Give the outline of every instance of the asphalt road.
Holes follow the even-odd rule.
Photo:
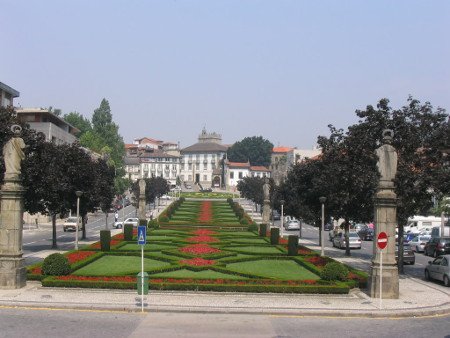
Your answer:
[[[393,319],[386,318],[382,319],[330,317],[325,318],[284,316],[233,314],[171,313],[134,313],[99,311],[87,311],[32,309],[0,308],[0,337],[32,337],[36,338],[45,337],[96,337],[100,338],[147,337],[169,338],[184,337],[211,337],[215,338],[230,337],[356,337],[398,337],[403,336],[432,338],[437,337],[450,337],[450,316],[421,318]]]
[[[23,231],[23,248],[24,256],[26,259],[26,264],[30,264],[40,259],[34,258],[33,254],[37,253],[44,250],[50,250],[52,245],[52,224],[40,224],[38,228],[34,225],[29,225],[25,224]],[[86,225],[86,241],[81,240],[82,235],[82,231],[79,231],[79,244],[80,246],[87,242],[95,241],[99,240],[99,236],[100,230],[105,229],[106,221],[105,214],[101,212],[96,212],[98,213],[88,215],[88,221]],[[61,220],[57,224],[57,230],[56,234],[57,240],[57,245],[59,250],[69,250],[74,248],[75,244],[75,232],[64,232],[62,227]],[[122,220],[122,218],[135,217],[135,209],[133,206],[129,206],[119,211],[119,220]],[[114,222],[114,214],[110,213],[108,216],[108,226],[111,230]]]

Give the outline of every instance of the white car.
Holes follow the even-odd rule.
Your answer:
[[[63,231],[65,232],[69,230],[77,231],[76,230],[77,222],[77,218],[75,217],[70,217],[64,222],[63,227]],[[81,230],[82,228],[81,219],[80,217],[78,229]]]
[[[352,249],[361,249],[361,239],[358,234],[357,232],[349,232],[349,248]],[[345,232],[341,232],[334,236],[332,241],[333,245],[333,247],[337,247],[343,250],[346,246],[345,237]]]
[[[293,219],[287,223],[284,224],[285,231],[286,230],[300,230],[300,222],[298,220],[294,219]]]
[[[172,197],[168,195],[163,195],[159,198],[162,200],[168,200],[172,199]]]
[[[128,218],[123,222],[115,222],[118,223],[123,223],[121,224],[120,224],[120,228],[124,227],[123,226],[123,224],[133,224],[133,227],[137,227],[139,224],[139,219],[137,218]]]

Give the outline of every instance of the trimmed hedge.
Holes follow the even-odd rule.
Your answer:
[[[293,235],[289,235],[288,240],[288,256],[297,256],[298,254],[298,236]]]
[[[267,224],[263,223],[262,222],[259,226],[259,236],[261,237],[265,237],[267,232]]]
[[[280,230],[279,228],[271,228],[270,233],[270,243],[273,245],[277,245],[279,244],[279,240]]]
[[[66,275],[70,274],[71,270],[70,265],[68,259],[59,253],[53,253],[45,258],[42,265],[42,275],[51,275],[53,276],[58,275]]]
[[[100,230],[100,237],[101,251],[110,251],[111,233],[111,231],[109,230]]]
[[[132,241],[133,237],[133,224],[126,223],[125,225],[124,223],[124,241]]]

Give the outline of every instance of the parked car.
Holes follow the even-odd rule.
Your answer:
[[[431,238],[426,244],[424,250],[424,254],[428,256],[432,256],[436,257],[440,255],[449,254],[450,252],[450,237],[431,237]]]
[[[436,280],[443,281],[445,286],[450,287],[450,255],[444,255],[437,258],[432,261],[429,261],[425,269],[425,278],[428,280],[434,279]]]
[[[128,218],[122,223],[125,224],[133,224],[133,227],[137,227],[139,224],[139,219],[137,218]]]
[[[361,239],[362,240],[373,240],[374,236],[374,230],[366,225],[363,225],[357,233]]]
[[[426,243],[430,240],[431,236],[426,236],[420,235],[415,237],[408,243],[413,251],[418,252],[424,252],[424,250]]]
[[[210,188],[203,188],[205,189],[201,189],[200,192],[206,192],[204,193],[212,192],[212,189]]]
[[[300,223],[297,219],[293,219],[283,225],[286,230],[300,230]]]
[[[361,239],[358,234],[358,233],[353,231],[348,233],[349,235],[349,248],[352,249],[361,249]],[[345,237],[345,233],[343,232],[339,232],[333,239],[333,247],[337,247],[341,249],[345,248],[346,246]]]
[[[328,223],[324,224],[324,231],[329,231],[333,230],[333,226],[334,227],[332,223]]]
[[[367,225],[360,223],[353,223],[355,224],[351,224],[350,228],[352,231],[356,231],[357,232],[361,229]]]
[[[164,195],[160,196],[160,199],[163,200],[168,200],[172,199],[172,197],[168,195]]]
[[[404,244],[403,247],[403,264],[407,264],[414,265],[415,263],[415,255],[411,248],[409,244]],[[398,246],[396,243],[395,256],[396,261],[398,261]]]
[[[77,221],[77,217],[70,217],[68,218],[67,218],[63,225],[63,231],[65,232],[69,230],[76,231]],[[78,229],[80,230],[82,229],[81,218],[79,220],[79,224]]]
[[[271,220],[279,220],[281,219],[281,215],[280,214],[277,210],[273,210],[271,216]]]

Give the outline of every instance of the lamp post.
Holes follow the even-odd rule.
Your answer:
[[[321,204],[321,229],[320,233],[321,245],[321,256],[324,256],[324,217],[325,219],[324,210],[324,204],[326,201],[326,197],[322,197],[324,196],[318,198]]]
[[[81,191],[76,191],[75,193],[77,197],[77,216],[76,229],[75,234],[76,232],[75,246],[75,250],[78,250],[78,245],[79,233],[78,235],[79,229],[79,209],[80,197],[82,196],[83,192]]]
[[[282,199],[281,201],[280,199],[281,209],[281,224],[280,231],[282,235],[283,233],[283,229],[284,223],[283,225],[284,219],[284,205],[285,201]]]

